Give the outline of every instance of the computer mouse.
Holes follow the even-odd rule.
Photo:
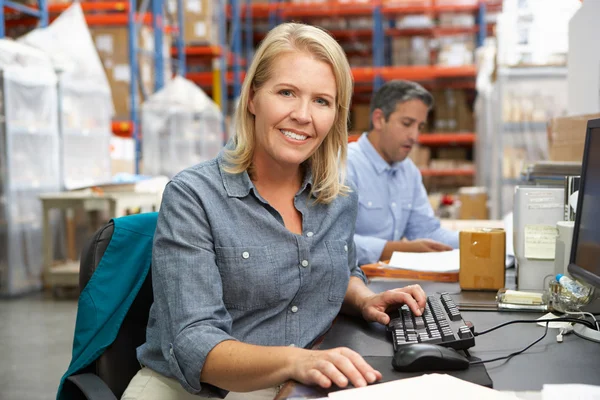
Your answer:
[[[469,368],[469,362],[467,358],[453,349],[433,344],[417,343],[412,344],[407,344],[400,346],[394,355],[392,365],[395,370],[403,372],[416,372],[454,370],[463,370]]]

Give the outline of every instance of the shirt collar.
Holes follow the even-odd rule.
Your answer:
[[[232,174],[225,171],[224,168],[226,164],[224,157],[224,149],[218,154],[218,163],[225,189],[229,197],[236,197],[241,198],[247,196],[251,190],[255,190],[255,186],[251,180],[247,171],[243,171],[242,173]],[[313,182],[311,168],[307,165],[305,175],[300,189],[298,193],[301,193],[308,188],[312,188]]]
[[[375,169],[378,174],[382,173],[389,170],[395,171],[401,169],[403,161],[393,163],[392,165],[385,161],[377,151],[369,140],[368,137],[368,132],[364,132],[361,136],[358,141],[358,145],[363,153],[365,154]]]

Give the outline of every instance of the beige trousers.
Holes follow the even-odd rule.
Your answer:
[[[188,392],[174,379],[168,378],[148,368],[144,367],[136,374],[129,384],[120,400],[201,400],[207,398],[194,395]],[[226,397],[225,400],[273,400],[277,394],[277,388],[271,388],[247,393],[230,392]]]

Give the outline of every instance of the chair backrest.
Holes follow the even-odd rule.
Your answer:
[[[116,396],[119,399],[136,372],[141,368],[136,356],[136,348],[145,342],[146,336],[146,329],[150,308],[153,302],[153,297],[151,277],[151,272],[149,272],[135,299],[128,311],[113,343],[91,364],[82,371],[96,374],[103,380]],[[80,264],[79,284],[82,291],[96,270],[111,240],[114,230],[114,224],[112,220],[96,232],[83,249]]]

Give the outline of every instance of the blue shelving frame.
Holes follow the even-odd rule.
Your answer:
[[[129,0],[128,15],[128,39],[130,70],[130,120],[132,124],[132,136],[135,148],[135,173],[140,174],[141,147],[139,108],[138,94],[137,89],[139,80],[138,55],[140,51],[137,40],[142,21],[137,21],[137,0]],[[163,37],[165,29],[164,2],[160,0],[150,0],[150,9],[152,17],[152,25],[154,37],[154,52],[153,56],[154,66],[154,91],[160,90],[164,85],[165,80],[164,71]],[[177,73],[185,77],[185,54],[183,40],[183,34],[184,26],[182,0],[177,1],[177,13],[178,27],[175,41],[178,51]],[[144,15],[146,10],[141,9],[140,15]]]
[[[26,6],[12,1],[6,0],[0,0],[0,38],[5,38],[5,7],[11,9],[15,10],[27,15],[39,18],[39,23],[41,27],[47,27],[49,19],[48,14],[47,0],[38,0],[38,9]]]

